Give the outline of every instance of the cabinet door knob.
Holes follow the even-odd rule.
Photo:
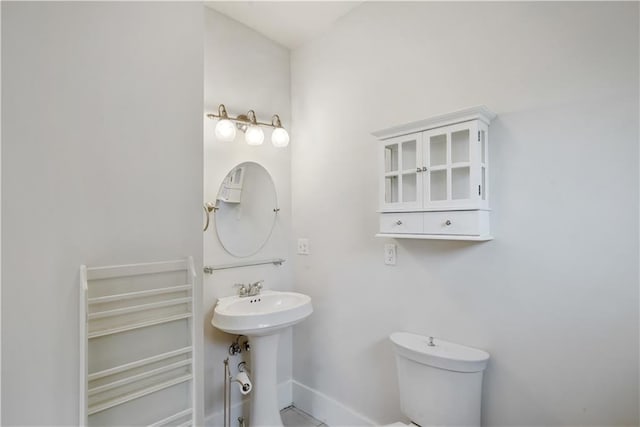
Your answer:
[[[402,225],[402,221],[400,220],[398,220],[394,223],[397,225]]]
[[[416,170],[417,173],[419,173],[423,170],[419,167],[417,167]]]
[[[446,220],[445,224],[446,226],[450,226],[452,224],[451,220]]]
[[[421,170],[423,171],[421,172],[426,172],[427,170],[427,168],[423,166]]]

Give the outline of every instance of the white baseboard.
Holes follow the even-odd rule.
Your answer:
[[[311,415],[315,418],[323,422],[332,427],[351,426],[373,426],[378,425],[374,421],[360,414],[327,395],[304,385],[294,380],[291,381],[294,406]]]
[[[292,394],[292,380],[287,380],[278,384],[278,403],[280,408],[282,409],[292,405],[293,401]],[[238,417],[243,416],[248,420],[248,413],[249,397],[247,396],[242,401],[231,404],[230,412],[231,426],[236,426],[238,425],[237,421]],[[204,425],[207,427],[217,427],[224,426],[224,410],[208,415],[205,419]]]

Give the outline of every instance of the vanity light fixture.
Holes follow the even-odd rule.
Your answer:
[[[236,128],[233,122],[229,118],[224,105],[221,104],[219,108],[219,115],[220,121],[216,124],[215,131],[216,138],[221,141],[226,142],[231,142],[235,140],[236,134]],[[212,114],[207,116],[213,116]]]
[[[215,128],[215,134],[217,139],[224,142],[234,142],[236,135],[236,128],[244,133],[247,144],[256,146],[261,145],[264,141],[264,132],[260,126],[265,126],[274,128],[271,139],[272,143],[275,147],[286,147],[289,143],[290,139],[287,131],[282,126],[280,118],[277,114],[274,114],[270,123],[258,122],[254,110],[249,110],[246,115],[243,114],[236,117],[229,117],[224,104],[220,104],[218,108],[218,114],[207,114],[207,118],[219,120]]]
[[[272,125],[275,127],[272,133],[272,144],[276,147],[286,147],[289,143],[290,140],[288,132],[282,127],[279,116],[275,114],[272,119]]]

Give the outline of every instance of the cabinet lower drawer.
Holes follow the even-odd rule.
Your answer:
[[[380,215],[380,232],[383,233],[411,234],[418,233],[423,233],[423,213],[386,213]]]
[[[429,234],[466,235],[476,236],[489,234],[489,211],[473,210],[475,211],[457,211],[435,212],[424,212],[423,233]]]
[[[468,211],[438,211],[422,212],[400,213],[382,213],[380,216],[380,233],[385,234],[402,234],[448,236],[482,236],[490,238],[489,233],[489,212],[480,210],[470,210]]]

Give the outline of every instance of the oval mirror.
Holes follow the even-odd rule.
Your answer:
[[[271,177],[267,170],[259,164],[254,162],[245,162],[236,166],[227,174],[219,188],[216,203],[215,223],[218,239],[226,251],[237,257],[247,257],[256,253],[266,244],[273,230],[278,209],[275,186]]]

